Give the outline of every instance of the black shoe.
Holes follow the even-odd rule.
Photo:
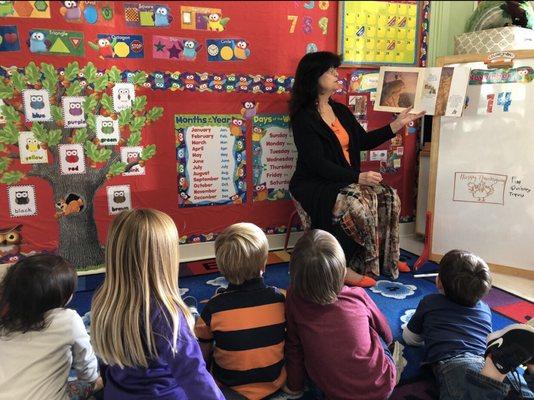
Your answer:
[[[487,348],[485,356],[490,356],[495,366],[501,374],[505,374],[511,371],[530,360],[534,357],[534,328],[528,325],[522,324],[513,324],[503,329],[489,334],[487,340]]]

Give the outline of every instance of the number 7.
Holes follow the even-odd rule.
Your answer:
[[[287,19],[291,21],[292,21],[289,31],[289,33],[294,33],[296,25],[298,20],[298,16],[294,15],[288,15]]]

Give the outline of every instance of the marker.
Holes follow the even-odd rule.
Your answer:
[[[425,274],[414,274],[414,278],[421,278],[430,277],[434,277],[438,276],[438,273],[429,273]]]

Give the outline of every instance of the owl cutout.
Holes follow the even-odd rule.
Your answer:
[[[128,165],[134,163],[139,163],[132,166],[129,171],[123,173],[122,175],[126,176],[145,175],[145,171],[144,162],[140,159],[143,147],[139,146],[134,146],[132,147],[121,147],[121,161]]]
[[[118,83],[114,85],[112,92],[113,92],[113,101],[114,111],[119,112],[126,109],[130,108],[135,98],[135,91],[133,83]]]
[[[86,98],[82,96],[67,96],[62,98],[63,111],[64,119],[64,128],[82,128],[87,126],[85,118],[85,115],[83,106]]]
[[[25,115],[27,121],[48,121],[52,119],[50,107],[49,92],[44,89],[24,89],[23,92],[23,99]]]
[[[61,174],[65,175],[78,174],[82,174],[86,172],[85,157],[83,147],[81,144],[60,144],[59,147],[60,164],[60,168]]]
[[[32,185],[15,185],[8,187],[9,208],[11,217],[33,216],[37,215],[37,211],[35,193],[35,187]]]
[[[20,259],[20,248],[22,241],[21,231],[22,225],[18,225],[7,228],[0,228],[0,264],[9,263],[13,263]]]
[[[120,139],[120,133],[118,120],[115,120],[109,117],[99,116],[96,117],[96,135],[101,145],[108,146],[113,146],[118,144]]]
[[[126,210],[132,209],[131,200],[131,196],[130,185],[119,185],[117,186],[108,186],[107,191],[108,211],[110,215],[114,215]]]
[[[29,164],[48,163],[48,153],[44,144],[36,139],[32,131],[25,131],[24,132],[20,132],[18,142],[19,146],[19,150],[20,160],[21,164]]]

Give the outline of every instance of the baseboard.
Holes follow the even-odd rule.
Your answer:
[[[208,242],[193,244],[186,244],[180,245],[180,261],[187,262],[205,259],[213,258],[215,257],[214,246],[214,242]],[[285,234],[275,234],[271,235],[267,235],[270,251],[284,249]],[[292,232],[290,236],[288,247],[293,247],[297,240],[302,236],[302,232]]]
[[[201,243],[180,245],[180,261],[187,262],[205,259],[213,258],[215,257],[214,248],[214,241]],[[267,235],[270,251],[284,249],[285,234],[275,234],[271,235]],[[410,222],[408,223],[401,223],[399,227],[399,237],[409,237],[415,234],[415,222]],[[298,239],[302,236],[302,232],[292,232],[290,236],[288,247],[292,248]]]

